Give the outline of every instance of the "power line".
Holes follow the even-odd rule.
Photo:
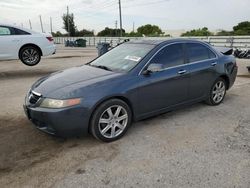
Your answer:
[[[99,6],[89,7],[90,8],[95,10],[100,8],[103,9],[108,7],[113,6],[116,4],[117,0],[113,0],[109,2],[105,1],[105,3],[98,3]]]
[[[155,4],[164,3],[168,1],[170,0],[159,0],[155,2],[151,1],[147,1],[147,3],[139,3],[131,5],[132,2],[133,4],[133,0],[132,0],[128,2],[124,2],[125,5],[121,8],[128,8],[140,6],[146,6]],[[102,6],[102,9],[111,10],[109,11],[113,10],[116,10],[117,8],[112,6],[116,5],[113,2],[115,1],[111,1],[106,3],[101,3],[100,6]],[[94,12],[96,13],[92,13],[85,15],[85,19],[87,17],[97,17],[100,12]],[[126,6],[126,4],[128,4],[129,2],[129,5]],[[96,7],[95,8],[96,10]]]
[[[125,6],[122,8],[128,8],[142,6],[146,6],[155,4],[164,3],[168,2],[168,0],[158,0],[160,1],[152,2],[144,3],[134,4],[130,6]]]
[[[117,8],[114,8],[113,5],[114,7],[114,4],[110,4],[110,5],[102,7],[103,9],[110,10],[114,10]],[[95,17],[95,15],[97,15],[103,12],[100,11],[99,12],[91,13],[84,15],[86,17]],[[112,8],[111,7],[113,7],[113,8],[111,9],[108,8]]]

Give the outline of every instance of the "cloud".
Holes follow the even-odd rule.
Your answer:
[[[208,0],[210,1],[201,0],[121,0],[122,4],[122,13],[124,28],[128,31],[132,30],[133,21],[137,27],[138,26],[148,23],[159,25],[163,29],[191,29],[206,26],[211,29],[217,29],[221,28],[226,29],[231,29],[233,25],[234,25],[241,21],[250,20],[250,16],[249,12],[250,2],[249,0]],[[119,21],[118,0],[33,0],[1,0],[0,5],[1,9],[0,14],[0,18],[1,22],[7,22],[10,24],[24,25],[25,27],[29,27],[29,19],[31,20],[34,30],[40,31],[39,15],[42,15],[44,27],[46,31],[50,31],[50,26],[49,21],[51,16],[53,20],[53,30],[56,31],[58,30],[63,31],[62,26],[62,18],[63,13],[66,13],[66,7],[69,6],[70,12],[73,12],[75,16],[75,21],[79,29],[85,28],[97,31],[101,30],[106,26],[115,27],[115,20]]]

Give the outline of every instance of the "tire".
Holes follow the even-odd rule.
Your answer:
[[[19,57],[22,62],[23,63],[28,66],[33,66],[37,65],[40,62],[41,58],[41,53],[39,49],[33,46],[28,46],[24,47],[20,50]]]
[[[118,99],[112,99],[102,103],[94,112],[91,119],[90,126],[90,130],[93,136],[99,140],[103,141],[104,142],[111,142],[120,139],[126,132],[130,126],[132,121],[132,115],[130,107],[123,101]]]
[[[212,86],[210,90],[209,96],[207,100],[206,101],[207,104],[213,106],[219,105],[223,101],[226,94],[226,83],[224,79],[220,77],[220,78],[217,79]],[[217,98],[216,96],[217,94]]]

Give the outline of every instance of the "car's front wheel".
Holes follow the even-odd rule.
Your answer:
[[[25,47],[20,50],[20,54],[19,55],[20,59],[25,65],[32,66],[36,65],[40,62],[41,58],[41,54],[39,50],[35,47],[31,46],[27,46]]]
[[[226,94],[226,83],[224,79],[222,78],[218,78],[214,83],[210,91],[209,97],[208,98],[206,102],[208,103],[206,104],[213,105],[218,105],[223,101]]]
[[[102,141],[107,142],[111,142],[116,140],[120,138],[125,134],[131,123],[132,118],[132,114],[130,108],[124,101],[117,99],[111,99],[101,104],[95,111],[92,117],[90,127],[91,132],[93,136]]]

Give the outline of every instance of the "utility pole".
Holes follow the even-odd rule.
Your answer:
[[[119,10],[120,24],[120,37],[122,37],[122,18],[121,5],[121,0],[119,0]]]
[[[42,33],[44,33],[43,25],[42,20],[42,19],[41,15],[39,15],[41,27]]]
[[[135,22],[133,22],[133,34],[135,30]]]
[[[31,31],[32,29],[31,20],[29,18],[29,24]]]
[[[70,36],[70,32],[69,19],[69,7],[67,5],[67,18],[68,32],[68,36]]]
[[[117,19],[115,22],[115,35],[117,38]]]
[[[52,28],[52,17],[50,17],[50,24],[51,36],[53,31]]]

